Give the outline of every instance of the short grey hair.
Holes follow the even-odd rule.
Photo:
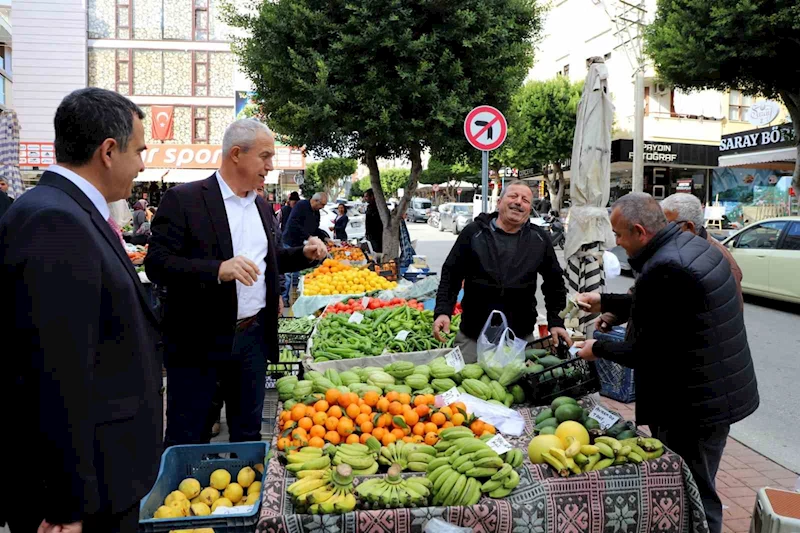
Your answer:
[[[321,202],[323,199],[323,196],[327,202],[328,196],[325,192],[317,192],[312,195],[311,201],[312,200],[319,201]]]
[[[502,190],[499,198],[502,199],[506,194],[509,189],[514,186],[521,186],[527,188],[530,192],[533,197],[533,191],[528,183],[522,180],[515,180],[505,185]]]
[[[613,210],[619,210],[620,214],[628,223],[630,228],[636,225],[641,225],[650,234],[654,234],[667,226],[667,220],[661,207],[657,201],[649,194],[641,192],[632,192],[623,196],[612,205]]]
[[[222,144],[222,150],[225,157],[229,154],[231,149],[235,146],[239,146],[243,151],[247,152],[254,142],[259,133],[266,133],[272,137],[272,132],[267,126],[255,119],[249,118],[243,118],[235,121],[229,125],[224,134]]]
[[[684,193],[677,193],[667,197],[661,201],[662,210],[676,212],[680,221],[691,221],[697,229],[703,226],[705,221],[704,212],[702,205],[699,199],[692,194]]]

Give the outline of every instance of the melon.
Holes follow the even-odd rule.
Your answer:
[[[543,464],[542,453],[548,452],[552,448],[566,449],[560,438],[554,435],[538,435],[531,440],[528,447],[528,452],[531,462],[535,464]]]
[[[570,436],[574,437],[582,445],[588,445],[590,441],[589,433],[583,425],[575,421],[565,421],[558,425],[555,434],[561,441],[565,449],[569,444],[566,439]]]

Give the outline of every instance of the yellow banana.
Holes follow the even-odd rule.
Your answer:
[[[582,445],[580,449],[580,452],[588,457],[600,453],[600,451],[598,447],[593,445]]]
[[[581,447],[581,443],[571,436],[568,436],[566,440],[567,440],[568,446],[565,453],[568,458],[571,458],[580,453]]]
[[[567,461],[568,457],[566,455],[565,451],[557,448],[551,448],[548,453],[559,460],[563,465],[567,466]]]
[[[595,438],[595,444],[600,443],[608,445],[612,449],[615,454],[622,448],[622,444],[616,439],[608,436],[604,436]]]

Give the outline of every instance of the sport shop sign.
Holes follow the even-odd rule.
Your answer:
[[[751,130],[735,134],[727,135],[723,136],[720,145],[720,152],[726,155],[738,154],[752,152],[767,149],[786,147],[794,145],[794,134],[791,123],[786,125],[776,126]]]
[[[222,145],[208,145],[200,144],[186,145],[164,144],[151,144],[142,156],[146,167],[163,168],[212,169],[218,169],[222,158]],[[305,156],[300,148],[285,146],[276,146],[276,152],[273,160],[275,168],[283,170],[303,170],[305,166]]]

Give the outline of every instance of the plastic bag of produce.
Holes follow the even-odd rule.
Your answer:
[[[498,380],[502,377],[501,383],[505,386],[515,382],[524,374],[525,366],[525,354],[526,340],[518,338],[508,326],[507,319],[502,312],[495,310],[489,315],[477,341],[478,363],[490,379]]]

